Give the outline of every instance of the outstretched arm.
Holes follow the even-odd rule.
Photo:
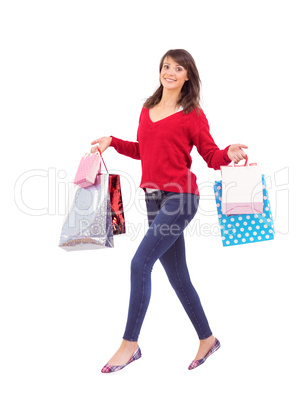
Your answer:
[[[114,147],[118,153],[125,155],[134,159],[140,159],[139,143],[138,142],[134,142],[122,140],[112,136],[110,137],[103,137],[96,140],[92,141],[91,145],[95,145],[91,150],[92,153],[96,152],[98,148],[102,154],[102,152],[103,152],[110,146]]]
[[[208,167],[218,170],[222,166],[228,165],[233,160],[236,164],[241,160],[246,158],[246,155],[242,148],[249,148],[243,144],[233,144],[229,146],[224,149],[220,150],[214,141],[210,133],[209,128],[208,122],[203,112],[201,110],[199,117],[198,124],[198,128],[195,135],[192,138],[192,143],[196,146],[198,151],[207,163]]]

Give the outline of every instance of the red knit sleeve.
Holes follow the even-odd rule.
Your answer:
[[[139,142],[134,142],[122,140],[111,135],[112,139],[110,146],[114,147],[118,153],[125,155],[134,159],[140,159],[140,157]]]
[[[229,146],[222,150],[219,149],[211,135],[209,129],[209,125],[206,117],[203,111],[201,109],[199,112],[199,116],[196,117],[194,134],[192,138],[192,143],[196,146],[199,153],[207,163],[208,167],[219,170],[221,166],[227,166],[231,161],[228,156],[227,153]]]

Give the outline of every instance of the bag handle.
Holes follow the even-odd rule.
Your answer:
[[[109,173],[103,158],[102,155],[102,154],[99,148],[98,147],[98,151],[100,155],[102,161],[105,167],[107,174]],[[101,161],[100,164],[99,173],[97,174],[101,174]]]
[[[239,167],[243,166],[247,166],[248,160],[248,156],[246,155],[245,161],[244,165],[238,165]],[[232,163],[232,167],[235,167],[235,164],[233,160]]]

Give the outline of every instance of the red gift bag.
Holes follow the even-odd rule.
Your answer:
[[[125,222],[122,197],[121,188],[120,175],[114,174],[109,174],[108,170],[105,164],[104,160],[100,151],[99,151],[102,161],[105,167],[106,171],[109,176],[109,191],[111,212],[113,229],[113,234],[115,235],[122,234],[126,233]],[[101,162],[100,164],[99,174],[101,175]]]

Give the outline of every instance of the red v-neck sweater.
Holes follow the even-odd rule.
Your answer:
[[[140,186],[142,188],[153,188],[168,191],[182,193],[191,193],[199,195],[195,174],[190,171],[192,160],[190,153],[194,145],[207,164],[209,168],[220,169],[220,166],[228,165],[231,161],[227,155],[228,146],[221,151],[216,145],[209,131],[209,127],[207,119],[203,111],[199,108],[199,115],[195,109],[191,113],[185,114],[182,110],[156,122],[152,122],[149,115],[149,110],[143,107],[140,115],[139,124],[137,135],[137,142],[131,142],[112,137],[111,146],[115,148],[119,153],[135,159],[140,159],[142,167],[142,176]]]

